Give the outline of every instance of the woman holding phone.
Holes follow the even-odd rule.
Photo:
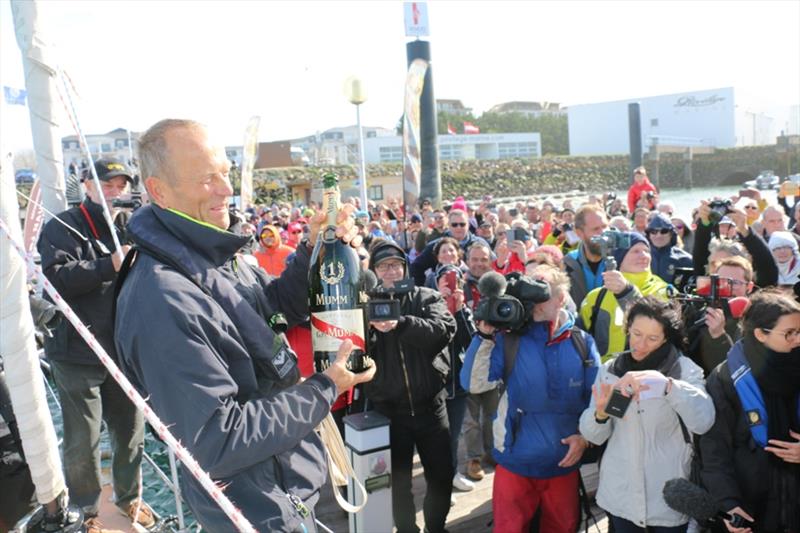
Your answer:
[[[625,329],[630,349],[603,364],[595,381],[592,400],[580,418],[580,434],[595,445],[608,443],[600,465],[600,475],[597,502],[608,514],[616,533],[648,532],[653,533],[684,533],[690,518],[668,507],[662,496],[664,485],[669,479],[689,477],[693,451],[691,433],[704,434],[714,423],[714,406],[705,389],[702,369],[681,352],[684,342],[679,311],[672,304],[653,297],[643,297],[630,307],[625,320]]]

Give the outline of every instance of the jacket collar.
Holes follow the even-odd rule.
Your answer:
[[[249,241],[249,237],[240,236],[195,219],[177,211],[164,209],[154,204],[139,208],[131,219],[128,228],[135,243],[143,247],[171,256],[176,257],[188,250],[191,255],[198,254],[211,263],[215,267],[221,266],[234,257],[237,251]]]

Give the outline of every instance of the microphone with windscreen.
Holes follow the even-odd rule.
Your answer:
[[[710,493],[686,479],[676,478],[666,482],[663,489],[663,497],[668,506],[674,510],[691,517],[701,522],[716,519],[725,519],[735,528],[753,527],[754,523],[738,514],[731,514],[720,510],[718,505]]]
[[[485,298],[495,298],[504,295],[507,287],[507,281],[503,275],[493,271],[489,271],[481,276],[478,282],[478,290],[481,296]]]

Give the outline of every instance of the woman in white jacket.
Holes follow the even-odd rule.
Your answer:
[[[688,478],[692,459],[691,433],[702,434],[711,428],[715,415],[713,403],[705,389],[702,369],[680,353],[683,338],[679,311],[671,304],[652,297],[646,297],[635,303],[629,310],[626,320],[626,328],[630,350],[605,363],[600,369],[593,388],[593,399],[580,418],[580,433],[590,442],[600,445],[607,441],[607,447],[601,461],[597,502],[609,515],[616,533],[642,532],[661,533],[684,533],[690,518],[669,508],[662,497],[663,485],[672,478]],[[621,418],[610,416],[605,410],[614,411],[608,404],[614,388],[632,400]]]

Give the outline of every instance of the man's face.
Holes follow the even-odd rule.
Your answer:
[[[782,213],[780,213],[776,208],[769,208],[762,214],[763,224],[768,236],[777,231],[785,231],[785,226]]]
[[[491,269],[491,257],[488,249],[482,246],[474,246],[470,248],[467,260],[467,265],[470,273],[474,278],[479,278]]]
[[[165,186],[158,188],[162,192],[159,204],[162,208],[171,208],[181,212],[199,221],[207,223],[224,230],[229,227],[228,199],[234,193],[229,178],[230,164],[223,149],[212,143],[205,128],[176,128],[166,133],[170,176],[158,176],[146,178],[160,180]]]
[[[106,181],[100,181],[102,195],[110,209],[112,201],[120,197],[126,191],[128,184],[127,178],[123,176],[117,176]],[[84,182],[86,189],[86,194],[93,203],[100,204],[101,200],[96,188],[95,183],[92,179],[88,179]]]
[[[722,278],[729,278],[733,280],[732,291],[732,296],[735,297],[747,296],[752,289],[753,285],[752,281],[747,281],[745,277],[745,271],[740,267],[729,265],[723,265],[718,268],[716,273]]]
[[[491,242],[494,238],[493,229],[491,225],[483,225],[478,228],[477,234],[481,237],[487,240],[487,242]]]
[[[555,288],[550,283],[551,293],[551,298],[545,302],[534,304],[533,309],[533,320],[536,322],[554,322],[558,317],[558,315],[564,304],[566,295],[559,290]]]
[[[649,246],[643,242],[639,242],[630,249],[619,266],[620,272],[633,273],[640,273],[650,268],[651,256]]]
[[[446,220],[445,214],[442,212],[435,212],[433,216],[434,222],[434,227],[440,230],[444,229],[445,224]]]
[[[672,237],[672,232],[667,229],[654,229],[652,230],[647,230],[647,235],[652,245],[657,248],[662,248],[667,246],[670,244]]]
[[[527,218],[530,223],[537,223],[539,220],[539,216],[540,212],[538,207],[531,206],[527,208],[526,214]]]
[[[449,216],[449,228],[452,235],[456,240],[461,241],[465,239],[469,230],[468,229],[468,221],[465,213],[454,213]]]
[[[591,238],[600,234],[608,228],[608,224],[605,216],[603,216],[593,211],[587,212],[584,220],[585,222],[583,227],[575,229],[576,233],[582,241],[585,247],[587,247],[593,254],[598,255],[600,254],[600,247],[591,243]]]
[[[634,226],[641,231],[644,231],[647,225],[648,214],[643,211],[638,211],[634,217]]]
[[[399,259],[387,259],[375,266],[375,272],[377,277],[385,288],[392,288],[396,282],[402,280],[405,276],[404,269],[405,265],[403,261]]]

